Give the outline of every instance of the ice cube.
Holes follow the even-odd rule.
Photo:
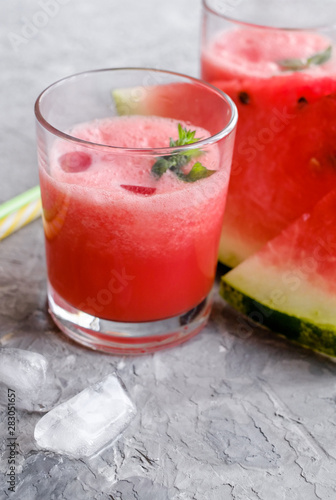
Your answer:
[[[2,347],[0,350],[0,404],[4,405],[8,405],[8,390],[15,391],[15,403],[16,408],[31,411],[46,411],[52,407],[59,397],[60,393],[60,388],[58,387],[53,374],[49,368],[48,361],[44,356],[38,353],[15,348]]]
[[[34,436],[39,447],[77,458],[88,457],[95,454],[120,436],[135,415],[136,410],[134,405],[126,393],[120,381],[114,374],[110,374],[94,385],[87,388],[67,401],[59,405],[41,418],[36,425]]]

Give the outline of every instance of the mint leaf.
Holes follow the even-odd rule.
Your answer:
[[[191,160],[187,155],[182,155],[178,154],[175,155],[159,158],[152,167],[151,172],[155,177],[160,178],[168,169],[173,170],[178,170],[185,165]]]
[[[178,127],[179,138],[175,141],[171,138],[170,139],[170,147],[175,147],[187,145],[197,142],[202,139],[195,137],[196,131],[187,130],[185,127],[184,129],[180,123],[179,122]],[[192,157],[194,156],[198,156],[203,152],[199,149],[194,149],[192,150],[185,151],[184,150],[183,155]]]
[[[175,141],[174,142],[171,138],[170,141],[170,147],[175,147],[192,144],[200,140],[201,139],[195,138],[195,135],[196,131],[187,130],[185,127],[184,129],[180,123],[178,125],[178,130],[179,138]]]
[[[286,70],[299,71],[306,69],[313,65],[320,65],[326,62],[331,58],[332,52],[332,46],[330,46],[322,52],[317,53],[306,59],[295,59],[297,58],[290,59],[286,59],[278,61],[277,63],[281,68],[281,70],[286,71]]]
[[[196,162],[191,169],[188,174],[183,174],[182,172],[178,172],[177,175],[179,178],[185,182],[194,182],[204,178],[206,178],[214,174],[217,171],[208,169],[199,162]]]
[[[197,148],[186,151],[177,152],[173,155],[161,157],[154,164],[151,169],[151,173],[157,178],[161,178],[163,174],[167,172],[167,170],[171,170],[177,177],[185,182],[193,182],[208,177],[216,171],[209,170],[199,162],[196,162],[188,174],[183,173],[182,168],[189,163],[192,157],[196,157],[202,155],[203,151]],[[184,129],[180,123],[178,125],[178,139],[174,140],[170,137],[169,146],[172,147],[177,147],[192,144],[199,141],[201,139],[195,137],[196,131],[189,130],[185,127]]]
[[[169,159],[174,157],[162,157],[157,160],[152,167],[151,171],[154,176],[158,178],[159,178],[169,169],[173,166],[173,162]]]
[[[331,58],[332,52],[332,46],[329,46],[326,50],[316,54],[307,59],[307,63],[309,66],[314,64],[315,65],[320,65],[326,62]]]
[[[277,62],[277,63],[281,68],[282,71],[288,70],[297,71],[307,68],[307,63],[300,59],[296,59],[292,58],[294,59],[285,59]]]

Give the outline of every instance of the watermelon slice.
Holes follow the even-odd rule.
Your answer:
[[[203,43],[202,58],[202,77],[228,94],[237,104],[239,116],[232,169],[219,256],[220,260],[232,268],[260,248],[303,213],[310,210],[320,198],[336,185],[336,58],[332,40],[317,32],[301,30],[289,30],[263,29],[240,26],[212,35]]]
[[[230,304],[253,320],[270,328],[303,345],[336,357],[336,190],[333,190],[317,203],[309,213],[304,214],[275,238],[269,242],[259,251],[222,277],[220,293]]]
[[[220,249],[219,259],[232,268],[260,248],[303,213],[310,210],[318,200],[336,186],[336,79],[326,77],[314,79],[314,83],[302,73],[293,73],[285,78],[280,78],[232,82],[214,82],[214,84],[226,91],[234,100],[238,108],[239,117],[234,156]]]

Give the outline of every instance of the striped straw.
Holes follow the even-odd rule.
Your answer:
[[[0,205],[0,241],[20,228],[31,222],[40,216],[42,212],[42,209],[40,195],[40,186],[35,186],[35,187]]]

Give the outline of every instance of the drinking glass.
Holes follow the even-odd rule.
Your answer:
[[[237,105],[239,118],[233,158],[231,178],[220,249],[220,261],[233,268],[260,248],[300,215],[311,209],[314,205],[330,188],[335,168],[336,84],[335,28],[336,22],[335,2],[330,0],[318,2],[314,0],[203,0],[203,30],[201,60],[201,77],[227,93]]]
[[[223,92],[200,80],[172,72],[140,68],[121,68],[91,71],[71,76],[55,83],[42,92],[36,102],[38,155],[48,278],[48,300],[50,313],[58,327],[71,338],[91,348],[113,353],[130,354],[144,353],[177,344],[193,336],[205,325],[211,309],[211,292],[215,276],[219,240],[227,192],[237,118],[236,106]]]

